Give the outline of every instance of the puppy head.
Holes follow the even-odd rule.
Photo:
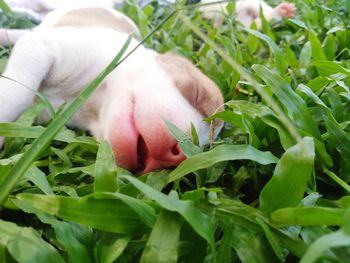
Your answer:
[[[111,87],[108,92],[106,102],[101,111],[102,123],[102,137],[110,141],[116,157],[117,163],[122,167],[142,174],[154,170],[175,167],[186,158],[179,147],[177,142],[169,132],[164,122],[164,118],[173,123],[186,134],[190,133],[191,122],[197,128],[201,144],[207,144],[211,125],[201,120],[206,117],[221,109],[223,104],[223,99],[218,87],[186,59],[171,55],[157,55],[145,63],[140,60],[138,65],[127,66],[121,67],[110,80],[109,86]],[[217,134],[223,123],[214,123]]]

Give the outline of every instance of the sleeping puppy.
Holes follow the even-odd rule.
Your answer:
[[[142,46],[108,76],[84,106],[77,112],[69,125],[90,131],[99,140],[107,139],[111,144],[118,164],[124,168],[141,174],[155,170],[174,167],[186,158],[164,123],[165,118],[189,135],[191,123],[195,125],[202,144],[208,143],[210,125],[202,120],[222,107],[223,99],[218,87],[209,79],[184,58],[169,54],[162,55]],[[3,75],[16,81],[0,78],[0,122],[12,122],[26,109],[34,103],[36,90],[44,93],[57,110],[63,103],[69,103],[108,65],[124,44],[129,34],[135,30],[135,26],[127,17],[112,9],[98,7],[94,8],[89,7],[63,12],[59,12],[55,15],[47,17],[39,28],[25,35],[16,43]],[[223,124],[218,122],[214,124],[216,135]],[[127,51],[129,51],[139,43],[133,39]],[[0,143],[4,143],[2,137]],[[42,115],[41,120],[46,118]]]
[[[274,8],[270,6],[262,0],[239,0],[235,1],[236,13],[236,20],[242,23],[246,27],[250,27],[253,22],[255,22],[259,30],[261,28],[260,11],[260,7],[261,7],[263,14],[267,21],[274,19],[280,19],[284,17],[289,18],[294,17],[296,9],[295,5],[291,3],[284,2],[280,4]],[[216,0],[203,0],[199,3],[205,4],[210,4],[210,5],[206,5],[200,8],[205,18],[210,19],[214,21],[214,26],[217,27],[221,24],[225,16],[227,3],[211,4],[210,3],[216,2]]]

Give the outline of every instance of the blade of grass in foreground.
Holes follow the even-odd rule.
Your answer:
[[[92,241],[93,234],[91,228],[76,224],[62,221],[53,216],[34,208],[34,207],[28,205],[24,202],[18,199],[13,201],[17,206],[27,213],[32,213],[36,215],[40,220],[42,222],[46,224],[51,225],[54,230],[57,240],[67,253],[69,263],[70,262],[78,262],[91,263],[89,256],[88,248],[84,245]]]
[[[99,152],[98,150],[95,168],[95,180],[94,184],[95,192],[102,191],[111,192],[115,192],[117,189],[117,169],[114,156],[112,149],[110,145],[107,141],[102,141],[100,145]]]
[[[87,88],[83,90],[77,98],[51,123],[39,138],[35,140],[30,148],[24,153],[22,157],[14,166],[4,180],[0,183],[0,207],[4,202],[17,182],[31,165],[34,160],[38,157],[42,149],[44,149],[52,140],[55,136],[72,117],[77,110],[85,103],[90,96],[97,88],[105,78],[109,74],[118,66],[119,62],[126,51],[132,39],[132,35],[130,35],[121,49],[116,56],[103,72],[98,75],[88,86]]]
[[[296,206],[301,202],[307,187],[307,182],[311,175],[314,165],[315,154],[314,149],[314,144],[312,138],[306,137],[296,145],[290,148],[283,154],[276,167],[273,175],[269,182],[265,186],[261,192],[260,197],[260,208],[264,213],[269,214],[274,211],[281,208]]]
[[[7,14],[12,12],[8,5],[6,4],[4,0],[0,0],[0,9],[4,11],[6,14],[7,12]]]
[[[270,219],[273,224],[280,227],[298,225],[331,225],[338,226],[344,224],[344,219],[345,209],[338,208],[316,207],[298,207],[296,208],[286,208],[280,209],[272,213]]]
[[[275,163],[279,160],[272,153],[268,152],[264,152],[260,151],[253,147],[249,145],[220,145],[211,150],[207,152],[201,153],[194,156],[190,157],[179,165],[176,169],[169,174],[168,183],[172,182],[176,180],[180,179],[187,174],[202,169],[210,167],[215,164],[219,162],[233,160],[240,160],[245,159],[252,160],[264,165],[269,164]]]
[[[112,195],[98,196],[88,196],[83,198],[49,195],[25,194],[20,194],[15,197],[25,205],[30,206],[36,209],[58,217],[64,220],[74,222],[100,230],[114,233],[127,234],[143,233],[149,229],[143,223],[143,219],[127,204],[122,200],[117,197]],[[149,208],[146,212],[153,212]]]
[[[207,241],[215,258],[216,248],[215,250],[214,231],[214,225],[212,221],[209,217],[194,206],[193,202],[186,200],[179,200],[173,195],[168,196],[158,191],[137,179],[133,177],[124,175],[119,178],[124,178],[132,184],[136,188],[141,192],[154,201],[163,208],[170,211],[179,213],[191,226],[199,235]]]
[[[145,247],[140,261],[142,263],[152,263],[156,262],[163,263],[174,263],[178,262],[178,252],[179,248],[181,227],[183,222],[179,214],[172,212],[162,210],[153,229]]]
[[[0,220],[0,225],[1,241],[5,243],[8,251],[16,261],[21,262],[32,262],[43,263],[47,262],[58,263],[63,263],[64,261],[60,255],[54,247],[50,244],[41,239],[39,235],[36,231],[31,228],[27,227],[20,227],[13,223]]]
[[[331,248],[339,247],[343,247],[350,246],[350,236],[341,229],[333,233],[328,234],[323,236],[318,239],[313,243],[311,245],[301,260],[300,263],[311,263],[317,261],[318,263],[317,259],[323,255],[325,251],[326,251]]]

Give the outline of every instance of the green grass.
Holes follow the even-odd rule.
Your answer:
[[[168,127],[181,142],[181,147],[189,158],[173,171],[162,171],[136,177],[115,165],[110,147],[106,142],[98,143],[82,132],[61,128],[66,121],[68,107],[55,114],[50,124],[44,127],[33,126],[34,119],[48,104],[44,101],[25,112],[14,125],[0,123],[0,135],[9,135],[4,150],[0,154],[0,199],[4,201],[0,211],[0,262],[242,262],[246,263],[277,262],[350,262],[350,256],[350,106],[350,27],[350,1],[321,0],[295,1],[298,11],[295,19],[263,23],[263,32],[243,28],[235,22],[231,13],[220,28],[213,28],[210,21],[203,20],[196,9],[181,8],[168,20],[164,21],[174,10],[169,7],[149,5],[143,10],[130,1],[123,9],[139,26],[143,36],[151,35],[146,41],[146,45],[160,52],[172,51],[190,59],[220,86],[226,102],[226,110],[213,116],[226,122],[218,140],[203,149],[197,148],[195,136],[193,141],[188,139],[169,123]],[[7,50],[2,50],[2,61],[6,60]],[[11,23],[16,23],[17,19],[8,14]],[[233,13],[234,5],[230,3],[228,11]]]

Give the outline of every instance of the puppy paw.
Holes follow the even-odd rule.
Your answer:
[[[296,6],[294,4],[285,2],[283,3],[282,3],[276,7],[275,8],[276,13],[281,17],[284,17],[291,18],[295,16],[296,8]]]
[[[0,45],[5,46],[9,46],[9,44],[11,44],[8,33],[8,31],[9,30],[0,28]]]

